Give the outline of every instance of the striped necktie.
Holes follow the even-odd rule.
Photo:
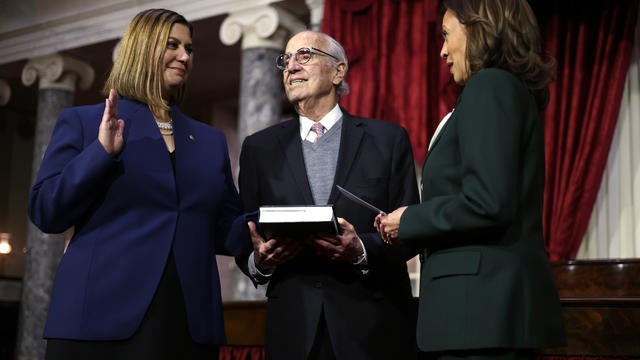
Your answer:
[[[314,131],[317,136],[316,137],[314,141],[315,142],[317,142],[320,137],[324,134],[324,129],[323,125],[319,122],[317,122],[312,125],[311,130]]]

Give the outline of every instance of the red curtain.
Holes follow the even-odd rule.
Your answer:
[[[219,360],[265,360],[264,347],[262,346],[252,346],[230,345],[225,346],[221,346],[220,349]]]
[[[576,6],[572,2],[556,1],[531,1],[539,19],[546,51],[558,60],[557,80],[551,84],[551,102],[543,115],[546,140],[547,174],[544,216],[545,238],[550,257],[554,261],[574,258],[584,235],[598,191],[617,118],[633,42],[633,32],[637,16],[638,0],[624,1],[600,1],[588,6]],[[442,116],[453,108],[458,90],[452,83],[447,68],[439,58],[441,38],[436,12],[438,0],[326,0],[322,29],[343,44],[350,60],[347,79],[353,93],[341,99],[341,105],[353,114],[386,119],[404,126],[409,133],[417,163],[422,164],[428,142]]]
[[[551,101],[544,115],[547,168],[544,217],[546,245],[551,259],[563,261],[575,258],[586,230],[599,189],[618,115],[625,81],[630,62],[636,20],[638,15],[638,0],[626,1],[603,1],[591,6],[574,6],[566,2],[557,2],[551,9],[551,16],[542,18],[541,25],[546,48],[557,60],[558,64],[556,81],[551,84]]]
[[[448,70],[439,57],[441,41],[436,15],[437,0],[326,0],[322,28],[344,46],[349,60],[347,80],[352,92],[341,99],[341,104],[347,111],[360,116],[381,118],[403,125],[409,132],[416,160],[421,165],[430,138],[440,119],[450,108],[439,103],[444,99],[441,95],[441,78],[448,80]],[[444,76],[440,75],[443,68]]]

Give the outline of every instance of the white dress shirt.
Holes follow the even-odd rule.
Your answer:
[[[300,135],[302,140],[306,140],[311,142],[315,142],[317,135],[311,128],[315,121],[303,116],[299,116],[300,126]],[[322,124],[326,133],[341,117],[342,119],[343,114],[338,104],[336,104],[333,109],[326,114],[319,122]]]
[[[450,117],[455,109],[445,115],[438,125],[430,141],[427,152],[428,151],[429,151],[435,140]]]

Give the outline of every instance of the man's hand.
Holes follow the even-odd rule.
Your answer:
[[[256,267],[262,272],[268,272],[277,266],[286,262],[287,262],[296,257],[302,248],[302,244],[300,240],[286,239],[277,239],[273,238],[266,241],[263,237],[258,234],[255,223],[249,220],[248,225],[254,250],[254,259]]]
[[[358,237],[353,225],[342,218],[337,218],[342,230],[342,235],[337,236],[335,235],[321,234],[309,239],[305,242],[315,249],[317,254],[328,257],[333,260],[343,261],[353,263],[363,254],[362,242]]]

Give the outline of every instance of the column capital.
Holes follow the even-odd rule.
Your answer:
[[[305,0],[306,4],[310,11],[310,17],[311,29],[315,31],[321,31],[321,25],[324,13],[324,8],[325,0]]]
[[[7,81],[0,79],[0,106],[4,106],[5,105],[9,102],[11,95],[11,89],[9,84]]]
[[[288,34],[298,32],[306,29],[305,25],[293,15],[282,9],[273,6],[265,5],[232,13],[225,19],[221,25],[219,35],[222,42],[226,45],[232,45],[242,38],[242,48],[264,47],[278,49],[282,49],[285,41]]]
[[[30,86],[40,77],[39,89],[56,89],[74,91],[77,85],[82,89],[87,89],[92,84],[95,75],[92,67],[85,62],[65,54],[57,54],[57,53],[34,58],[29,60],[23,69],[21,78],[24,85]]]

